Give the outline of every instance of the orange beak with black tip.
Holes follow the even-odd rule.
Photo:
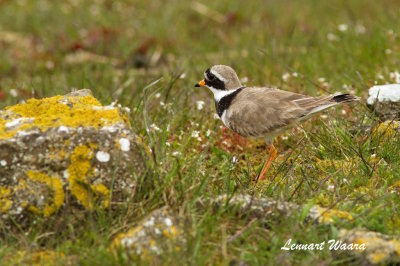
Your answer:
[[[204,79],[195,84],[195,87],[204,87],[205,85],[205,80]]]

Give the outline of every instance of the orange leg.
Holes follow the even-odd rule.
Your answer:
[[[266,178],[266,175],[273,161],[276,159],[277,155],[277,151],[274,146],[274,145],[271,144],[269,151],[269,157],[267,161],[265,162],[263,167],[259,175],[258,176],[258,180],[262,180]]]

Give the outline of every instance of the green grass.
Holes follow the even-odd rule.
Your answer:
[[[73,88],[89,88],[105,105],[115,100],[132,109],[131,120],[135,130],[153,151],[149,172],[138,185],[131,200],[110,211],[89,214],[80,223],[72,215],[59,225],[58,217],[45,221],[39,220],[27,230],[17,229],[10,231],[1,228],[0,261],[21,250],[48,249],[65,253],[65,259],[84,265],[129,265],[140,258],[113,255],[108,248],[115,234],[125,231],[154,209],[167,205],[188,219],[187,248],[179,254],[163,254],[164,263],[200,264],[227,264],[244,261],[250,265],[327,263],[331,264],[358,263],[353,257],[336,257],[328,251],[281,252],[280,248],[289,238],[302,243],[320,242],[334,238],[340,228],[363,227],[400,238],[399,194],[388,192],[388,188],[400,179],[400,147],[398,136],[375,138],[370,131],[379,121],[364,105],[364,101],[350,107],[340,107],[327,111],[328,118],[316,118],[306,122],[301,130],[290,130],[277,144],[280,156],[273,166],[271,181],[254,186],[252,182],[267,156],[267,148],[262,144],[252,142],[242,143],[243,149],[238,148],[238,141],[221,133],[221,122],[213,118],[214,108],[213,99],[208,91],[192,87],[211,64],[225,64],[233,66],[240,76],[248,79],[247,84],[260,85],[270,84],[283,89],[317,96],[338,91],[348,91],[366,99],[369,86],[393,82],[389,73],[399,69],[400,47],[398,23],[400,4],[396,0],[368,1],[206,1],[202,3],[222,16],[222,22],[213,13],[201,14],[192,1],[73,1],[0,1],[0,32],[15,32],[19,35],[17,42],[0,41],[0,90],[5,93],[0,108],[33,97],[46,97],[69,92]],[[259,219],[253,222],[251,217],[238,218],[235,214],[223,208],[216,213],[212,206],[198,208],[195,203],[201,198],[240,193],[249,193],[304,204],[316,204],[354,213],[355,221],[322,226],[304,222],[300,214],[282,219]],[[64,57],[74,52],[78,46],[93,53],[120,60],[118,65],[94,63],[68,64]],[[230,242],[226,240],[250,223],[241,236]],[[145,114],[154,128],[146,133]],[[283,81],[282,75],[294,72],[300,74]],[[198,100],[205,101],[204,109],[198,110],[196,104]],[[339,24],[347,24],[347,31],[338,30]],[[144,91],[144,87],[161,78],[159,82]],[[227,150],[223,141],[230,143],[234,146]],[[238,164],[231,164],[234,156],[240,159]],[[141,54],[137,52],[140,46],[146,51]],[[142,63],[146,64],[144,68],[134,67]],[[194,138],[197,132],[201,139]]]

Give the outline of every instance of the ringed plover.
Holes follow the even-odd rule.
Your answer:
[[[195,87],[208,87],[212,92],[214,96],[216,111],[224,124],[230,129],[242,136],[247,137],[262,137],[270,147],[269,152],[269,157],[258,176],[258,180],[264,179],[271,164],[277,156],[277,151],[273,145],[273,139],[282,132],[309,118],[314,114],[341,103],[356,101],[360,98],[349,94],[336,94],[314,97],[268,87],[246,87],[242,85],[236,73],[231,67],[223,65],[215,65],[204,71],[204,78],[195,85]]]

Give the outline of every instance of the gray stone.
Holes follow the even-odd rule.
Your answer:
[[[123,250],[129,253],[140,257],[143,259],[153,261],[166,252],[172,253],[176,253],[184,251],[186,244],[186,239],[184,235],[184,220],[168,208],[167,207],[163,207],[152,212],[137,225],[128,230],[126,233],[122,233],[116,236],[111,246],[112,250]]]
[[[126,113],[120,108],[116,106],[103,106],[94,98],[89,90],[81,90],[62,96],[40,99],[30,99],[25,103],[7,107],[0,112],[0,215],[4,218],[11,216],[15,218],[22,217],[27,213],[32,213],[47,217],[55,214],[67,201],[70,207],[76,206],[80,209],[86,209],[90,210],[96,207],[106,208],[110,207],[110,199],[112,190],[112,200],[123,200],[130,195],[135,185],[135,178],[143,174],[145,170],[145,153],[139,139],[133,132]]]
[[[388,120],[400,120],[400,84],[390,84],[388,85],[374,86],[369,89],[369,97],[367,100],[367,104],[383,121]]]

